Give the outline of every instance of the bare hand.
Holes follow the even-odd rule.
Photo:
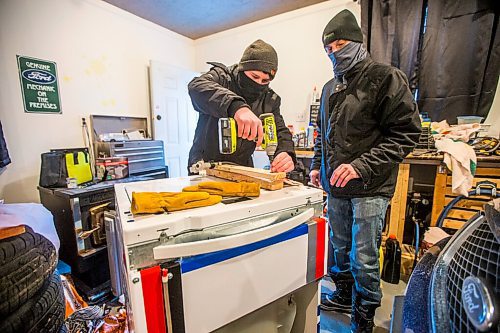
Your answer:
[[[360,178],[360,177],[351,164],[341,164],[340,166],[336,168],[330,179],[330,185],[338,187],[343,187],[352,179]]]
[[[310,181],[313,185],[317,187],[321,187],[320,180],[320,174],[319,170],[311,170],[309,175],[310,179]]]
[[[294,164],[292,159],[290,155],[286,152],[280,152],[274,159],[271,165],[271,172],[289,172],[293,171],[294,167]]]
[[[252,141],[257,138],[257,147],[262,144],[263,136],[263,129],[261,120],[247,107],[242,107],[236,111],[234,118],[237,124],[238,137]]]

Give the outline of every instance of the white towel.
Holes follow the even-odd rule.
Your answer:
[[[0,204],[0,228],[12,227],[22,225],[27,225],[31,227],[33,231],[42,235],[51,241],[57,250],[59,249],[60,243],[55,227],[52,214],[44,207],[40,204],[32,203],[18,203],[14,204]]]
[[[444,163],[447,165],[448,169],[452,171],[452,193],[468,196],[469,189],[471,189],[476,168],[477,160],[476,155],[472,147],[465,143],[460,141],[456,141],[446,138],[442,138],[435,141],[435,145],[439,152],[444,152]]]
[[[472,135],[479,131],[481,127],[479,123],[469,124],[454,125],[450,126],[445,119],[444,121],[438,122],[431,122],[431,129],[434,139],[437,140],[444,138],[448,138],[456,141],[460,141],[467,142],[471,139]]]

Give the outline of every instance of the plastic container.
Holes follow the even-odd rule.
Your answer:
[[[77,178],[72,177],[68,177],[67,179],[66,177],[67,188],[76,188],[78,187],[77,182]]]
[[[386,241],[386,246],[384,260],[384,265],[381,278],[386,282],[393,284],[398,284],[400,279],[401,261],[401,249],[398,241],[395,235],[391,234]]]
[[[479,126],[481,126],[479,130],[479,136],[484,136],[488,135],[489,132],[491,127],[491,124],[482,124]]]
[[[465,124],[481,123],[481,122],[484,118],[480,116],[457,116],[457,123],[458,125]]]

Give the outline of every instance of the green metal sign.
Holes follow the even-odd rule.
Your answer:
[[[58,87],[56,63],[28,57],[21,56],[17,55],[17,59],[25,112],[30,113],[62,113]]]

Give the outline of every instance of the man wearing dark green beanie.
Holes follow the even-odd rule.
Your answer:
[[[273,113],[277,128],[278,144],[271,167],[271,171],[278,172],[288,172],[293,171],[296,159],[291,135],[280,113],[280,98],[269,86],[270,81],[274,79],[278,68],[278,60],[276,51],[272,46],[259,39],[248,46],[245,50],[239,63],[228,67],[222,64],[214,62],[208,63],[213,66],[208,72],[192,80],[188,86],[190,96],[195,110],[200,113],[191,150],[189,154],[188,167],[201,160],[208,161],[227,161],[246,166],[253,166],[252,155],[256,147],[261,144],[263,137],[262,123],[258,116],[264,113]],[[223,154],[219,153],[218,132],[218,118],[235,118],[238,135],[236,152],[232,154]]]
[[[317,121],[319,134],[316,139],[310,177],[313,184],[322,186],[328,195],[328,218],[331,230],[330,242],[333,248],[333,265],[328,272],[336,286],[334,293],[321,295],[321,310],[351,313],[351,332],[373,332],[375,309],[380,306],[382,295],[380,288],[379,248],[388,204],[394,193],[399,163],[415,146],[421,132],[418,110],[403,72],[391,66],[374,62],[362,44],[363,36],[354,16],[349,10],[343,10],[330,20],[323,31],[322,40],[324,48],[333,65],[333,78],[323,86],[319,116]]]

